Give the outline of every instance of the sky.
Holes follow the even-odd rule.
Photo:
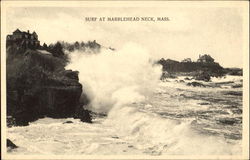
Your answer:
[[[95,40],[103,46],[119,49],[125,44],[131,42],[136,43],[149,51],[154,58],[168,58],[181,61],[185,58],[190,58],[195,62],[200,54],[209,54],[224,67],[242,67],[243,59],[243,25],[242,10],[238,8],[204,7],[200,8],[168,7],[165,6],[156,8],[144,7],[126,7],[122,8],[106,7],[26,7],[18,7],[8,8],[7,13],[7,21],[6,25],[8,35],[18,28],[23,31],[31,30],[30,32],[36,31],[42,45],[45,41],[48,44],[61,40],[69,42]],[[104,17],[168,17],[170,21],[142,22],[89,22],[85,21],[85,17]]]

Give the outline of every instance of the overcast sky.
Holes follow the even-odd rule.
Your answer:
[[[134,42],[149,50],[152,55],[157,58],[167,58],[179,60],[189,57],[193,60],[197,60],[199,54],[209,54],[224,67],[242,67],[243,60],[242,45],[243,41],[242,18],[242,11],[237,8],[215,8],[211,7],[195,8],[168,8],[164,7],[154,8],[55,8],[49,7],[45,8],[33,7],[27,8],[9,8],[7,12],[7,32],[11,33],[17,28],[24,31],[29,30],[32,32],[36,30],[42,45],[44,41],[48,44],[60,40],[71,42],[76,41],[82,41],[95,40],[99,43],[108,47],[119,48],[128,42]],[[137,16],[141,17],[145,16],[154,17],[169,17],[170,21],[162,22],[86,22],[84,17],[102,16],[109,17],[132,17]]]

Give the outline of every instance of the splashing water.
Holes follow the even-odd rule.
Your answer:
[[[107,112],[111,110],[114,106],[126,104],[141,101],[145,99],[145,96],[149,96],[152,92],[152,90],[157,84],[161,75],[161,66],[155,66],[153,67],[152,60],[148,52],[135,44],[131,43],[124,46],[121,50],[115,51],[105,50],[98,54],[86,54],[77,51],[70,54],[72,63],[67,66],[67,68],[78,70],[80,74],[79,75],[80,82],[83,84],[85,91],[91,100],[91,109],[98,112]]]
[[[71,62],[67,67],[67,69],[79,70],[79,79],[84,91],[92,102],[88,105],[88,109],[96,112],[107,113],[107,117],[94,119],[94,124],[87,124],[71,119],[75,123],[67,124],[67,125],[61,123],[67,119],[56,120],[45,118],[37,121],[26,127],[14,127],[9,129],[8,133],[10,138],[15,142],[24,147],[14,152],[16,154],[20,152],[28,154],[34,153],[39,154],[110,154],[122,154],[177,155],[228,155],[241,153],[241,140],[233,138],[235,135],[239,135],[240,125],[237,120],[234,125],[228,126],[213,123],[229,117],[238,120],[241,114],[230,113],[236,109],[240,109],[241,103],[240,97],[236,98],[229,95],[224,95],[228,88],[218,90],[206,88],[198,89],[174,82],[167,82],[163,83],[159,81],[161,74],[161,67],[153,64],[154,60],[146,50],[135,44],[130,43],[125,45],[122,49],[115,51],[103,50],[98,54],[87,54],[77,51],[70,53]],[[228,109],[228,103],[232,103],[239,108]],[[221,97],[224,101],[213,101],[217,97]],[[52,148],[46,152],[42,148]],[[239,88],[233,88],[234,92],[240,90]],[[226,139],[223,135],[229,135]]]
[[[194,154],[198,150],[199,154],[231,154],[233,146],[228,148],[226,142],[219,138],[211,137],[204,137],[194,132],[190,127],[191,121],[185,122],[176,121],[160,118],[159,116],[145,112],[139,111],[139,104],[142,104],[152,96],[157,87],[161,73],[161,67],[152,65],[152,59],[147,51],[134,44],[128,44],[116,52],[108,51],[103,51],[102,53],[94,55],[86,55],[82,53],[76,52],[72,54],[72,63],[67,67],[80,71],[80,81],[86,88],[86,93],[91,97],[91,109],[100,112],[109,112],[108,117],[104,124],[116,127],[116,129],[122,137],[123,133],[126,139],[138,142],[137,148],[143,148],[143,150],[154,150],[148,152],[154,152],[161,155],[164,152],[174,154]],[[170,148],[173,144],[177,144]]]

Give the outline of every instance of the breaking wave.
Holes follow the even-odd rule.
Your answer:
[[[70,54],[71,58],[71,62],[66,68],[77,70],[79,71],[79,79],[83,86],[84,91],[88,96],[91,100],[90,109],[97,112],[106,112],[110,111],[113,107],[140,101],[143,101],[146,97],[150,95],[158,83],[159,79],[161,75],[161,67],[153,64],[153,59],[151,59],[150,55],[147,51],[133,43],[129,43],[120,50],[115,51],[107,50],[103,50],[98,54],[86,54],[83,52],[76,51]]]
[[[71,62],[66,68],[79,71],[79,79],[83,86],[83,90],[91,101],[88,109],[96,112],[107,113],[108,115],[102,125],[109,126],[115,129],[120,138],[132,143],[135,149],[143,150],[147,154],[157,155],[164,154],[173,154],[210,155],[235,154],[240,153],[240,144],[229,144],[223,137],[204,135],[194,130],[191,126],[192,120],[182,121],[167,119],[141,109],[148,105],[147,102],[155,92],[159,84],[159,80],[161,75],[161,67],[154,64],[154,60],[146,50],[135,44],[130,43],[125,45],[122,49],[115,51],[107,50],[103,50],[98,54],[86,54],[83,52],[77,51],[70,53]],[[158,106],[150,106],[158,108]]]

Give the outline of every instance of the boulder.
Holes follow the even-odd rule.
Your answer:
[[[180,83],[185,83],[185,81],[183,80],[179,80]]]
[[[7,148],[14,149],[19,147],[15,145],[11,140],[7,139]]]
[[[199,80],[207,82],[210,81],[211,77],[210,77],[209,73],[205,72],[200,72],[202,73],[199,73],[196,75],[194,77],[195,80]]]
[[[91,119],[92,119],[90,112],[90,111],[87,110],[82,107],[84,106],[78,106],[75,111],[74,118],[79,119],[83,122],[92,123]]]

